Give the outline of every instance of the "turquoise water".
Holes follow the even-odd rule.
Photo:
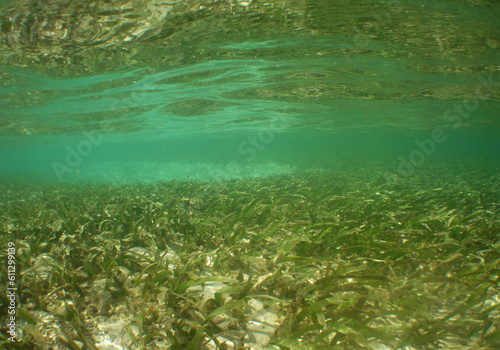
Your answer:
[[[22,173],[59,181],[96,180],[128,181],[135,175],[142,181],[179,178],[193,177],[208,180],[207,176],[200,176],[201,167],[213,167],[214,173],[229,172],[209,177],[255,176],[285,171],[303,170],[304,164],[314,161],[317,168],[323,162],[346,156],[368,156],[387,158],[409,157],[412,151],[420,149],[416,142],[431,139],[436,128],[440,136],[439,141],[428,147],[424,163],[439,155],[481,157],[498,161],[498,102],[494,97],[498,93],[496,81],[481,86],[480,78],[488,79],[493,74],[463,78],[417,74],[386,60],[378,66],[365,58],[356,64],[364,71],[355,75],[328,73],[350,67],[342,57],[327,59],[310,59],[302,67],[315,67],[314,71],[327,72],[318,79],[307,69],[294,74],[295,62],[235,61],[217,61],[160,73],[145,69],[129,72],[77,78],[44,78],[7,68],[13,80],[5,90],[3,117],[4,123],[1,141],[2,174]],[[451,95],[445,99],[412,96],[422,91],[412,89],[416,81],[441,89],[444,85],[456,89],[477,87],[482,92],[493,97],[462,95],[464,100]],[[12,102],[12,96],[26,96],[29,100],[31,94],[38,95],[38,102],[31,104],[20,97],[17,103]],[[367,91],[345,93],[338,89],[355,89],[358,81]],[[386,91],[401,83],[406,91]],[[161,175],[150,171],[140,172],[146,168],[159,167]],[[232,173],[234,166],[241,169],[240,174]],[[110,83],[118,87],[102,87]],[[301,92],[312,97],[300,97]],[[395,101],[386,95],[396,95]],[[295,83],[303,86],[297,91]]]
[[[0,267],[0,349],[271,349],[275,350],[328,349],[500,349],[500,207],[500,3],[496,0],[247,0],[171,1],[149,0],[90,1],[0,0],[0,256],[18,264],[14,282],[4,263]],[[10,340],[8,311],[16,308],[16,339]],[[6,296],[8,285],[18,287],[14,305]],[[6,247],[17,247],[14,255]]]
[[[259,3],[242,2],[231,15],[239,18],[241,26],[252,25],[245,33],[222,7],[200,11],[199,18],[191,18],[181,12],[172,17],[168,11],[163,24],[151,28],[159,33],[141,41],[140,37],[126,45],[118,39],[139,29],[132,27],[125,33],[111,31],[105,48],[88,47],[93,41],[84,37],[80,48],[77,43],[78,35],[75,29],[67,40],[38,23],[39,34],[33,32],[23,42],[23,21],[17,33],[10,9],[4,17],[4,40],[1,97],[1,175],[32,176],[49,181],[98,181],[128,182],[134,179],[145,182],[176,178],[211,179],[266,175],[321,167],[340,158],[358,158],[361,165],[367,157],[395,161],[387,171],[397,173],[400,157],[408,158],[419,147],[415,142],[431,139],[435,129],[444,138],[417,155],[419,166],[439,156],[485,158],[498,162],[499,138],[499,46],[498,6],[493,2],[395,2],[364,1],[364,7],[347,2],[298,3],[288,4],[277,1],[264,10]],[[165,37],[169,18],[178,24],[175,34]],[[98,21],[114,16],[103,12],[95,15]],[[52,57],[45,52],[58,51],[58,45],[65,49]],[[430,28],[425,21],[427,14],[433,14]],[[56,9],[44,9],[46,17]],[[185,10],[192,16],[198,12]],[[60,11],[72,12],[70,7]]]

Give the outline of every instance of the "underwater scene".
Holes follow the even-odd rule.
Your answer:
[[[0,0],[0,349],[85,350],[165,349],[180,350],[244,349],[301,350],[327,349],[366,350],[500,349],[500,1],[489,0]]]

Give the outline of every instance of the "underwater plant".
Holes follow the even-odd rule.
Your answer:
[[[173,181],[152,184],[25,187],[17,184],[4,185],[1,192],[2,244],[15,239],[18,249],[20,307],[18,312],[24,336],[15,349],[97,349],[105,343],[129,349],[328,349],[437,349],[496,348],[500,343],[498,286],[499,242],[498,174],[491,170],[464,172],[459,183],[450,180],[450,172],[434,168],[397,185],[380,182],[380,169],[374,165],[364,170],[318,172],[215,182]],[[3,311],[7,304],[5,289],[0,300]],[[2,330],[1,346],[10,347]],[[7,274],[2,270],[2,283]]]

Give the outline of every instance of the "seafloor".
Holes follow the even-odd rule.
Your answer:
[[[492,349],[500,347],[499,252],[499,210],[500,171],[489,163],[426,166],[411,176],[390,181],[377,166],[328,171],[214,182],[177,181],[130,185],[43,185],[20,183],[4,184],[0,192],[1,247],[15,241],[19,295],[18,329],[23,340],[9,349],[392,349]],[[5,264],[0,265],[1,310],[7,309]],[[2,249],[3,262],[7,251]]]

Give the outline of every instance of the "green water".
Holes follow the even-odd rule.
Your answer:
[[[319,2],[298,1],[291,3],[277,1],[269,3],[221,2],[197,11],[191,3],[173,5],[132,2],[117,10],[118,4],[95,2],[86,11],[76,3],[25,5],[14,8],[4,4],[2,54],[1,175],[42,177],[48,181],[146,182],[177,178],[210,179],[266,175],[322,166],[348,154],[364,163],[367,156],[396,161],[386,170],[397,174],[400,156],[409,159],[412,151],[419,151],[418,140],[432,139],[427,151],[414,156],[417,167],[438,156],[484,158],[498,163],[498,80],[499,44],[498,7],[494,2],[452,1],[428,2],[327,1]],[[64,22],[73,12],[82,18],[80,25]],[[133,37],[142,28],[156,35]],[[431,137],[436,128],[441,136],[439,143]],[[138,12],[149,5],[151,13]],[[215,174],[206,177],[207,167]],[[128,28],[120,31],[117,22]]]
[[[500,4],[494,0],[383,1],[379,0],[322,0],[116,1],[0,1],[0,229],[2,246],[14,241],[19,250],[19,327],[25,336],[13,348],[3,327],[0,348],[81,349],[107,345],[112,349],[493,349],[500,345],[498,315],[500,139]],[[7,271],[2,265],[2,295],[6,295]],[[9,301],[2,297],[2,323]],[[261,332],[252,330],[253,323],[263,326]]]

